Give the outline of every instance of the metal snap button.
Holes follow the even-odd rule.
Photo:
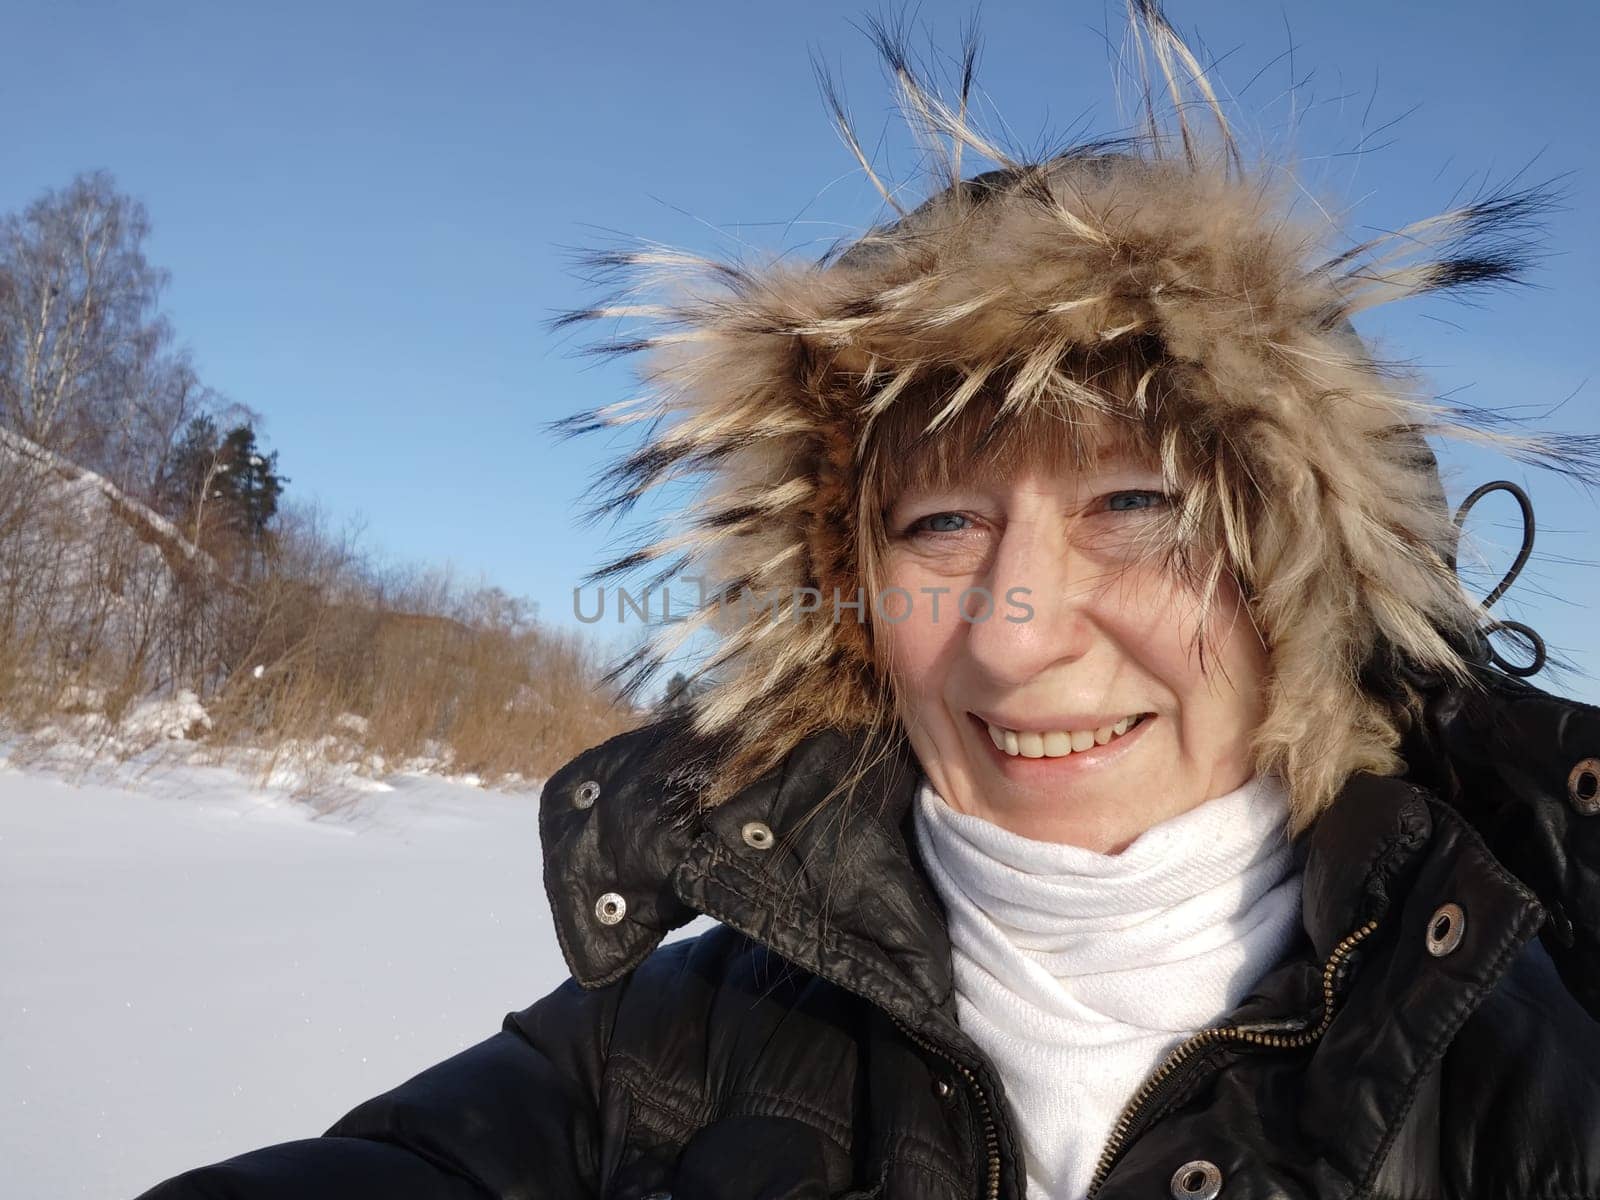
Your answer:
[[[593,806],[600,793],[600,784],[594,780],[586,780],[580,784],[573,794],[572,799],[573,806],[578,809],[587,809]]]
[[[1451,953],[1459,946],[1464,935],[1465,915],[1461,906],[1455,903],[1446,903],[1438,908],[1430,919],[1426,936],[1426,947],[1429,953],[1437,957],[1442,957]]]
[[[1179,1167],[1172,1177],[1170,1183],[1170,1192],[1174,1200],[1215,1200],[1220,1193],[1222,1184],[1222,1174],[1215,1164],[1206,1160],[1194,1160]]]
[[[936,1079],[934,1083],[934,1090],[937,1096],[942,1100],[947,1101],[951,1100],[955,1093],[955,1088],[948,1080],[942,1079]]]
[[[626,912],[626,901],[621,895],[614,892],[607,892],[600,896],[595,905],[595,913],[598,920],[604,925],[615,925],[622,920]]]
[[[742,839],[749,846],[758,850],[765,850],[771,848],[774,843],[774,834],[766,823],[759,821],[751,821],[744,824],[741,830]]]
[[[1600,758],[1586,758],[1575,765],[1569,775],[1568,784],[1569,800],[1580,814],[1588,816],[1600,815]]]

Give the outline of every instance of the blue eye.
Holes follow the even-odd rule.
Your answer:
[[[1141,490],[1111,493],[1107,498],[1107,507],[1109,511],[1141,511],[1158,507],[1166,503],[1168,498],[1164,492]]]
[[[908,529],[908,533],[914,533],[923,531],[935,533],[960,532],[960,528],[930,528],[928,523],[940,521],[966,521],[967,519],[963,514],[952,512],[942,512],[928,515],[913,522]]]

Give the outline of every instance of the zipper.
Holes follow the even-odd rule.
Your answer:
[[[976,1098],[982,1125],[987,1163],[985,1200],[998,1200],[1000,1194],[1001,1174],[998,1128],[987,1096],[973,1071],[949,1053],[913,1030],[898,1018],[890,1016],[892,1020],[913,1043],[950,1063],[962,1077]]]
[[[1214,1026],[1200,1031],[1176,1047],[1146,1080],[1119,1114],[1099,1161],[1084,1200],[1093,1200],[1117,1159],[1126,1147],[1145,1109],[1155,1100],[1176,1071],[1202,1050],[1231,1041],[1278,1049],[1296,1049],[1311,1044],[1321,1037],[1331,1023],[1335,1010],[1339,972],[1352,951],[1377,928],[1378,920],[1372,919],[1347,935],[1334,947],[1324,965],[1321,982],[1323,999],[1322,1016],[1315,1027],[1290,1034],[1244,1029],[1229,1025]]]

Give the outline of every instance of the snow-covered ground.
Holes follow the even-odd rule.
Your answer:
[[[69,782],[50,772],[0,761],[0,1165],[4,1196],[131,1197],[172,1173],[265,1144],[319,1133],[355,1104],[496,1031],[505,1013],[530,1003],[566,977],[542,893],[536,788],[505,793],[423,774],[366,783],[356,805],[327,815],[225,769],[189,765]]]

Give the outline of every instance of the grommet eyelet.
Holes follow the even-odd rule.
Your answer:
[[[626,901],[619,893],[608,892],[601,895],[596,902],[594,911],[598,920],[605,925],[615,925],[622,920],[626,912]]]
[[[935,1094],[943,1101],[949,1101],[955,1096],[955,1088],[949,1081],[941,1078],[935,1080],[934,1085]]]
[[[574,792],[572,798],[573,807],[581,810],[591,808],[600,794],[600,784],[593,779],[582,782]]]
[[[742,826],[741,835],[744,842],[752,848],[759,850],[770,849],[774,843],[774,836],[772,830],[766,823],[759,821],[749,821]]]
[[[1600,815],[1600,758],[1590,758],[1580,760],[1569,773],[1568,786],[1569,798],[1574,808],[1581,814],[1587,816]]]
[[[1220,1193],[1222,1184],[1222,1174],[1215,1164],[1207,1160],[1194,1160],[1181,1165],[1170,1180],[1170,1193],[1174,1200],[1215,1200]]]
[[[1452,902],[1440,906],[1429,920],[1426,936],[1426,947],[1431,956],[1442,957],[1449,954],[1459,946],[1464,935],[1465,913],[1461,906]]]

